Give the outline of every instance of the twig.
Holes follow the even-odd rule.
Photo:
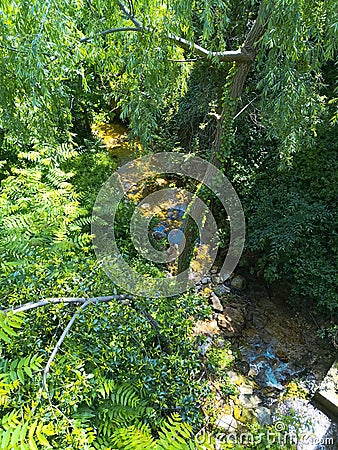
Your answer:
[[[308,310],[308,312],[313,321],[317,327],[319,330],[320,328],[320,327],[317,320],[316,319],[310,310]]]
[[[246,110],[257,98],[259,96],[257,96],[252,100],[244,107],[233,117],[233,121],[234,120]]]
[[[184,60],[174,59],[168,58],[168,61],[180,63],[187,63],[199,61],[205,59],[202,57],[197,57],[199,58],[195,57],[197,58],[183,59]]]
[[[19,49],[11,46],[8,46],[0,44],[0,48],[1,48],[5,50],[26,55],[30,55],[32,51]],[[55,56],[50,53],[46,52],[41,52],[41,54],[45,56],[57,58]]]
[[[157,321],[152,317],[150,313],[142,308],[140,311],[144,316],[150,324],[154,330],[158,341],[159,346],[162,352],[161,338],[161,335],[159,331],[159,326]]]

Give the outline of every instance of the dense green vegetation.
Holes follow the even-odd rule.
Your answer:
[[[177,0],[162,3],[140,0],[127,2],[93,0],[72,2],[4,0],[0,3],[0,253],[0,287],[1,299],[0,334],[0,447],[9,450],[49,447],[59,449],[167,449],[214,448],[211,426],[207,431],[206,444],[193,438],[204,425],[203,403],[211,394],[207,381],[200,381],[202,371],[222,380],[224,396],[232,394],[225,372],[231,361],[220,366],[220,357],[203,360],[198,350],[199,338],[191,334],[195,321],[211,315],[204,296],[191,292],[169,299],[127,298],[104,272],[93,251],[90,224],[93,205],[102,183],[116,170],[116,162],[90,132],[93,122],[122,120],[129,127],[131,136],[142,143],[142,152],[178,151],[201,156],[217,165],[233,183],[242,201],[247,221],[247,241],[241,264],[270,283],[277,281],[290,288],[291,296],[329,317],[332,334],[338,310],[335,288],[335,265],[337,257],[336,185],[337,121],[336,60],[338,23],[336,1],[284,0],[205,1]],[[163,276],[161,267],[144,261],[134,250],[127,231],[134,205],[127,201],[121,205],[117,227],[117,239],[130,264],[146,277]],[[56,302],[12,314],[9,309],[45,298],[74,298],[82,301]],[[227,236],[224,212],[206,191],[223,235]],[[66,327],[76,318],[48,370],[46,364]],[[116,295],[108,301],[86,303],[84,299]],[[223,448],[243,448],[224,444]]]

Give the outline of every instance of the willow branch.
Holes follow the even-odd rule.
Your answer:
[[[244,62],[251,61],[252,57],[250,53],[242,50],[242,49],[231,51],[226,51],[220,52],[210,51],[197,44],[175,35],[169,33],[168,38],[170,40],[180,47],[184,49],[193,51],[196,54],[202,57],[216,58],[220,61],[231,61]]]
[[[82,38],[79,42],[82,43],[88,42],[94,39],[94,38],[104,36],[108,34],[119,32],[127,32],[131,31],[142,32],[143,30],[142,28],[128,27],[121,27],[119,28],[112,28],[101,31],[92,36]]]
[[[183,49],[191,51],[197,55],[204,58],[216,58],[220,61],[251,62],[254,60],[254,53],[250,41],[254,39],[252,31],[248,36],[242,48],[237,50],[223,51],[211,51],[193,42],[171,33],[167,35],[168,39]],[[144,32],[154,32],[154,30],[149,27],[143,25],[139,20],[134,17],[123,2],[119,0],[119,3],[121,10],[127,19],[133,23],[135,27],[128,27],[112,28],[104,30],[90,37],[85,37],[80,40],[80,43],[88,42],[98,36],[104,36],[112,33],[129,31]]]
[[[16,48],[12,46],[8,46],[0,44],[0,48],[9,51],[26,55],[30,55],[32,52],[28,50],[24,50]],[[50,53],[46,52],[41,52],[42,55],[49,57],[53,57],[54,56]]]

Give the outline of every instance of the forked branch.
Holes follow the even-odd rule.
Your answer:
[[[192,52],[201,57],[216,58],[220,61],[228,61],[245,62],[252,61],[254,57],[252,50],[249,46],[245,45],[241,49],[235,50],[215,52],[216,51],[211,51],[195,43],[174,34],[168,33],[168,39],[183,49],[192,51]],[[118,2],[125,17],[133,23],[135,27],[129,27],[113,28],[102,31],[91,37],[85,37],[80,40],[81,43],[87,42],[98,36],[103,36],[112,33],[123,31],[150,32],[155,32],[151,28],[144,25],[137,19],[133,15],[122,1],[119,0]]]
[[[75,304],[79,306],[68,323],[57,342],[48,360],[43,372],[43,385],[46,391],[48,391],[47,378],[52,363],[60,348],[76,319],[79,315],[88,305],[92,304],[107,303],[115,300],[126,306],[130,307],[144,316],[155,332],[159,345],[162,351],[162,345],[167,353],[171,352],[168,340],[161,335],[160,331],[160,326],[150,313],[133,302],[134,297],[130,295],[121,295],[115,295],[90,298],[77,297],[47,298],[37,302],[30,302],[16,307],[3,309],[1,312],[6,313],[11,312],[16,313],[28,311],[36,308],[45,306],[49,304]]]

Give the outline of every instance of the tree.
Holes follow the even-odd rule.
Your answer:
[[[132,130],[147,144],[156,128],[156,118],[162,107],[175,104],[184,91],[192,64],[177,62],[191,55],[197,56],[196,65],[200,59],[207,59],[212,66],[225,65],[223,91],[215,112],[218,129],[214,146],[218,151],[221,145],[221,131],[234,114],[233,101],[240,97],[250,70],[254,66],[258,93],[264,106],[263,113],[273,126],[272,132],[293,143],[308,130],[314,129],[324,102],[317,92],[321,82],[321,69],[326,60],[333,59],[336,51],[337,11],[333,0],[316,2],[293,0],[227,2],[174,1],[164,3],[137,1],[125,4],[120,1],[103,2],[99,0],[72,3],[62,2],[35,2],[33,6],[26,2],[2,1],[1,28],[1,74],[2,128],[11,136],[14,128],[34,141],[38,130],[48,139],[59,138],[70,124],[73,107],[82,90],[87,91],[93,88],[93,79],[98,77],[105,84],[110,84],[117,102],[122,108],[122,116],[130,118]]]

